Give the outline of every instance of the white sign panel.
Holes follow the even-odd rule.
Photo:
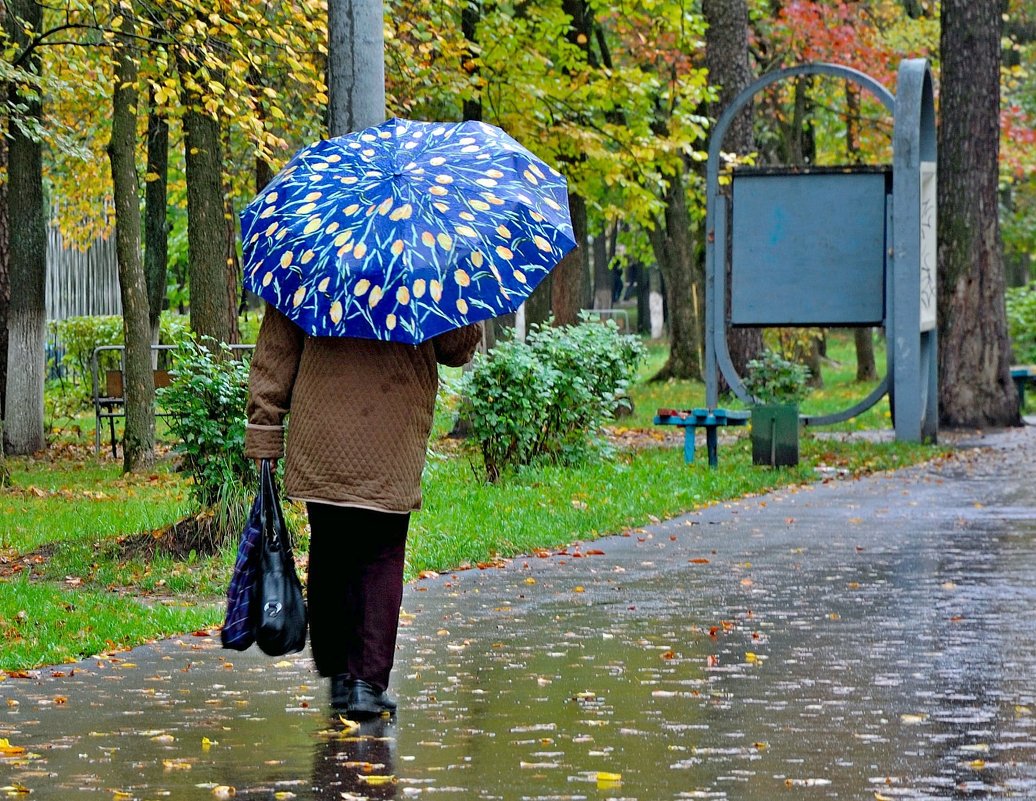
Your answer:
[[[937,303],[936,293],[937,289],[937,227],[936,164],[932,162],[921,162],[920,167],[920,326],[921,331],[933,330],[937,323],[936,317]]]

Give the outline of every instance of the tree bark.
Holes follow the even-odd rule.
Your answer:
[[[190,310],[190,322],[193,332],[200,337],[209,337],[218,342],[232,342],[232,325],[228,310],[235,307],[228,290],[227,271],[226,227],[222,181],[222,160],[219,125],[216,119],[201,109],[200,98],[189,92],[183,118],[187,191]]]
[[[331,136],[337,136],[382,123],[385,119],[384,36],[384,13],[382,0],[328,0],[329,126]]]
[[[652,380],[665,380],[669,378],[702,379],[702,360],[699,315],[694,299],[703,297],[701,290],[702,276],[697,273],[691,230],[691,223],[686,203],[685,172],[682,164],[670,179],[665,195],[665,215],[649,233],[653,251],[664,280],[669,322],[670,353],[667,361]]]
[[[845,82],[847,116],[846,123],[846,150],[848,163],[855,164],[861,163],[861,159],[859,139],[861,123],[861,88],[851,80]],[[854,328],[854,341],[857,365],[856,380],[860,382],[877,380],[878,376],[874,351],[872,331],[871,327]]]
[[[857,362],[856,381],[861,382],[877,380],[878,376],[875,358],[873,339],[873,329],[869,327],[853,329]]]
[[[471,44],[462,57],[462,68],[475,80],[479,80],[479,72],[476,60],[477,33],[478,25],[481,19],[481,0],[466,0],[461,11],[461,22],[462,32],[467,42]],[[481,97],[481,87],[472,97],[464,99],[462,107],[462,116],[464,120],[482,120],[483,114],[483,109]]]
[[[613,307],[613,288],[614,272],[609,268],[608,245],[608,227],[603,227],[594,238],[592,245],[594,298],[593,303],[593,309],[609,309]]]
[[[998,169],[1001,38],[1003,24],[999,0],[943,0],[941,11],[941,123],[939,127],[938,198],[939,394],[941,423],[948,426],[999,426],[1020,424],[1017,393],[1010,375],[1010,346],[1006,321],[1004,278],[997,195]]]
[[[153,342],[158,342],[160,315],[164,305],[167,287],[168,237],[170,227],[168,221],[168,168],[169,128],[167,119],[161,109],[157,108],[152,100],[149,111],[147,130],[147,166],[145,188],[144,256],[144,271],[147,287],[150,324]]]
[[[710,84],[719,84],[718,100],[709,108],[709,116],[717,120],[737,95],[751,83],[753,76],[749,56],[749,18],[746,0],[703,0],[702,7],[708,26],[706,33],[706,62]],[[735,372],[743,376],[747,370],[747,364],[763,350],[762,330],[755,328],[732,328],[726,322],[726,310],[729,306],[731,281],[729,274],[725,283],[727,294],[723,314],[717,317],[724,321],[728,349]],[[749,103],[734,119],[728,129],[723,143],[725,151],[747,156],[756,149],[752,123],[752,107]],[[720,373],[720,390],[724,392],[726,383]],[[728,246],[730,248],[731,227],[727,226]]]
[[[553,324],[559,326],[578,324],[589,274],[589,248],[587,236],[587,211],[585,201],[580,195],[569,192],[569,202],[576,243],[576,247],[565,256],[552,272],[551,291],[551,305],[554,317]]]
[[[125,403],[124,472],[132,472],[150,469],[155,460],[155,392],[151,356],[151,331],[148,290],[141,255],[141,224],[138,181],[135,162],[137,90],[138,68],[132,48],[134,28],[132,15],[126,15],[116,44],[112,128],[108,151],[111,167],[115,213],[115,232],[119,282],[123,313],[124,353],[123,380]]]
[[[0,422],[5,416],[7,373],[8,329],[8,312],[11,298],[9,277],[10,251],[8,216],[8,185],[6,181],[0,181]],[[8,175],[8,147],[6,138],[0,135],[0,172]],[[6,97],[7,87],[0,83],[0,92]],[[3,438],[0,430],[0,452],[2,452]],[[3,16],[3,9],[0,5],[0,22]]]
[[[43,395],[45,374],[45,346],[46,320],[45,289],[47,240],[45,199],[43,189],[41,144],[29,137],[16,125],[11,125],[8,134],[8,229],[19,233],[10,239],[9,279],[12,290],[8,314],[7,388],[3,434],[9,455],[29,454],[45,448]],[[32,0],[9,0],[5,22],[9,39],[17,47],[26,47],[31,31],[38,31],[42,24],[42,6]],[[39,97],[21,96],[15,86],[10,91],[12,102],[25,105],[27,116],[39,120],[43,116]],[[38,75],[41,71],[41,60],[37,51],[26,60],[25,69]]]

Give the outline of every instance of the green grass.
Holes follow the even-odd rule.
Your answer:
[[[775,470],[752,466],[749,439],[743,435],[735,441],[721,444],[719,469],[710,470],[702,460],[690,465],[683,463],[682,447],[647,448],[607,461],[576,468],[545,467],[526,469],[496,485],[482,484],[473,478],[471,467],[460,458],[433,462],[426,475],[424,509],[413,517],[407,564],[408,578],[424,570],[440,571],[465,563],[470,564],[598,537],[674,516],[724,500],[767,491],[777,486],[814,481],[816,464],[862,472],[886,470],[925,460],[938,451],[931,446],[898,443],[842,442],[802,438],[801,461],[798,467]]]
[[[73,661],[92,655],[124,648],[210,624],[216,612],[211,602],[196,606],[192,602],[182,598],[166,603],[151,603],[103,591],[79,589],[60,589],[50,584],[30,581],[23,577],[3,582],[3,591],[0,595],[0,635],[4,644],[0,654],[0,669],[8,670]]]
[[[13,458],[9,460],[14,489],[0,494],[0,513],[5,523],[0,530],[0,548],[26,552],[51,543],[71,543],[96,540],[150,530],[169,525],[182,517],[187,508],[187,488],[182,480],[162,468],[143,476],[123,476],[120,463],[63,459],[58,462],[34,461]]]

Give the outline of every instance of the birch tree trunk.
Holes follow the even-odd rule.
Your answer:
[[[41,144],[28,136],[15,124],[8,131],[8,229],[19,233],[10,239],[9,284],[12,290],[8,314],[7,384],[3,435],[8,455],[30,454],[45,448],[43,395],[45,372],[45,286],[47,242],[45,201],[43,191]],[[42,24],[42,6],[32,0],[8,0],[5,24],[9,39],[17,48],[27,47],[33,31],[38,31]],[[12,102],[26,105],[26,115],[38,120],[43,116],[39,97],[21,96],[13,86],[10,90]],[[23,64],[29,72],[40,74],[42,61],[36,51]]]

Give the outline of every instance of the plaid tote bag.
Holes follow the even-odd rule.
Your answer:
[[[234,570],[228,586],[226,616],[221,632],[221,641],[224,648],[242,651],[254,644],[257,613],[258,584],[260,577],[261,542],[262,532],[262,493],[259,492],[254,502],[241,535]]]

